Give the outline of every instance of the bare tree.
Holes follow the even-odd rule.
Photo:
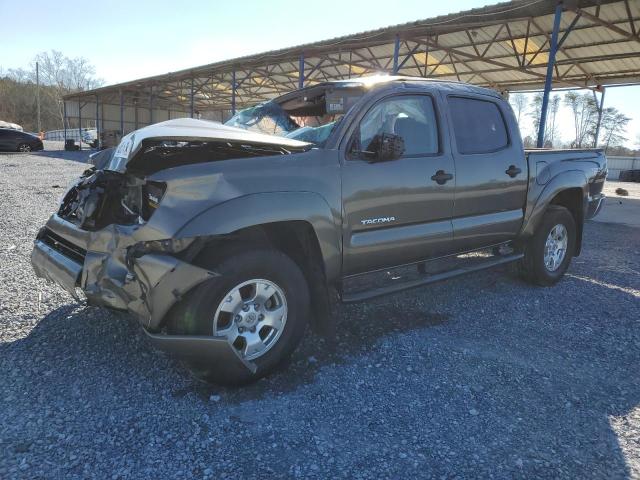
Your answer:
[[[36,61],[39,67],[41,90],[40,89],[41,112],[44,128],[60,128],[63,124],[63,96],[73,92],[94,88],[102,84],[102,80],[95,77],[95,69],[87,59],[81,57],[75,58],[68,58],[58,51],[52,50],[48,52],[43,52],[35,56],[31,63],[29,69],[11,69],[0,75],[0,114],[4,119],[16,121],[31,130],[35,129],[36,105]]]
[[[576,148],[580,148],[589,144],[591,139],[594,137],[598,114],[598,109],[595,101],[589,93],[580,94],[576,92],[571,91],[566,93],[564,100],[564,104],[569,107],[574,117],[574,130],[575,136],[571,146]]]
[[[560,106],[561,100],[560,96],[556,94],[552,98],[550,104],[550,115],[548,124],[549,132],[549,139],[552,146],[555,146],[558,139],[559,135],[558,129],[556,123],[556,119]]]
[[[542,109],[543,94],[540,92],[535,94],[530,104],[531,110],[527,112],[527,115],[531,117],[533,121],[534,131],[534,137],[538,137],[537,136],[539,130],[541,113]]]
[[[546,147],[553,147],[555,140],[558,135],[556,123],[556,116],[559,110],[560,104],[560,99],[559,95],[554,95],[551,99],[548,108],[548,114],[546,118],[543,145]],[[536,137],[539,129],[542,109],[543,93],[541,92],[535,94],[530,105],[533,108],[527,114],[532,118],[534,125],[534,134]]]
[[[626,133],[626,128],[631,120],[631,118],[620,112],[614,107],[609,107],[603,110],[601,124],[601,128],[603,132],[602,143],[606,151],[611,146],[618,146],[628,138],[623,135]]]
[[[528,101],[526,95],[522,93],[516,93],[511,96],[510,101],[512,98],[512,104],[514,108],[516,115],[518,124],[520,124],[521,118],[522,113],[525,112],[528,105]]]

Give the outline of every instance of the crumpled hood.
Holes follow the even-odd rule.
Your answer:
[[[180,118],[162,122],[139,129],[124,136],[104,169],[120,172],[124,172],[128,163],[138,152],[144,140],[151,139],[184,141],[203,140],[218,140],[234,142],[246,142],[252,144],[279,146],[285,148],[299,149],[312,146],[311,144],[287,138],[248,131],[240,128],[227,126],[217,122],[187,118]]]

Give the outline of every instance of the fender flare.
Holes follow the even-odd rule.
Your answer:
[[[301,191],[303,192],[268,192],[244,195],[215,205],[202,211],[181,227],[175,235],[175,238],[191,238],[229,234],[241,229],[269,223],[292,221],[306,221],[311,225],[316,235],[324,264],[326,278],[330,281],[339,278],[341,267],[341,235],[338,234],[339,214],[331,210],[330,206],[322,196],[313,192]]]
[[[521,236],[528,237],[533,235],[552,199],[565,190],[575,188],[579,188],[582,192],[582,212],[584,213],[585,205],[587,201],[587,180],[583,171],[577,170],[570,170],[558,174],[543,186],[539,185],[533,181],[533,187],[529,192],[529,197],[536,199],[527,204],[523,226],[521,230]],[[580,232],[583,218],[580,218],[580,225],[576,225]]]

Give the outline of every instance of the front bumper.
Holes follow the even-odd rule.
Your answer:
[[[128,259],[128,249],[136,244],[135,231],[125,227],[114,225],[97,232],[84,231],[54,214],[37,236],[30,260],[36,274],[61,286],[77,299],[79,290],[85,293],[88,303],[126,311],[136,316],[150,339],[156,347],[182,359],[202,361],[209,363],[221,362],[239,369],[255,371],[255,365],[242,359],[238,353],[225,339],[220,337],[163,335],[150,333],[162,329],[162,321],[169,310],[190,290],[206,280],[217,277],[217,273],[209,271],[183,261],[169,254],[151,252]]]
[[[255,363],[244,360],[239,354],[228,342],[225,338],[221,337],[153,334],[144,329],[146,335],[155,347],[169,354],[174,357],[189,361],[211,365],[224,364],[226,369],[233,371],[237,371],[239,375],[245,373],[247,369],[252,373],[256,373],[257,367]]]
[[[77,299],[78,298],[76,290],[83,266],[54,249],[40,240],[36,240],[34,246],[31,257],[31,261],[36,274],[40,277],[45,278],[60,285],[68,292]]]

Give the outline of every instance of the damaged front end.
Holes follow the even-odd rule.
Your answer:
[[[37,275],[57,283],[79,300],[80,289],[90,304],[128,312],[135,315],[156,347],[182,359],[196,359],[212,362],[223,361],[240,369],[255,370],[255,366],[241,358],[222,337],[177,336],[160,333],[163,319],[172,307],[190,290],[206,280],[217,277],[216,273],[189,263],[198,242],[193,239],[140,241],[140,229],[153,205],[144,206],[140,199],[149,194],[145,183],[112,172],[88,171],[66,195],[57,214],[53,215],[37,235],[32,255],[32,264]]]
[[[194,243],[194,239],[172,239],[144,240],[144,227],[161,201],[164,185],[131,175],[108,171],[90,169],[85,172],[66,194],[58,210],[37,235],[32,261],[37,274],[58,283],[78,299],[78,288],[83,291],[89,304],[129,311],[137,316],[145,328],[153,331],[158,329],[165,314],[191,288],[216,274],[185,261],[187,251]]]
[[[180,228],[198,210],[215,201],[211,182],[177,180],[153,181],[153,174],[174,166],[193,164],[239,156],[261,156],[288,153],[283,147],[244,141],[243,132],[221,132],[239,137],[236,142],[205,138],[200,130],[196,140],[177,140],[173,130],[204,128],[201,122],[183,121],[148,127],[147,136],[141,134],[145,129],[133,133],[124,138],[118,149],[102,159],[100,167],[87,170],[66,193],[58,210],[38,233],[32,255],[32,265],[37,275],[57,283],[77,298],[83,293],[88,303],[128,312],[135,315],[157,347],[183,358],[216,362],[224,361],[241,369],[255,370],[255,365],[244,360],[225,339],[211,336],[179,336],[162,334],[163,322],[170,309],[192,289],[206,280],[217,278],[219,274],[191,263],[207,239],[203,238],[175,238]],[[172,138],[167,141],[152,135],[163,133]],[[168,182],[175,182],[173,194],[168,194]],[[209,128],[217,136],[222,127]]]

